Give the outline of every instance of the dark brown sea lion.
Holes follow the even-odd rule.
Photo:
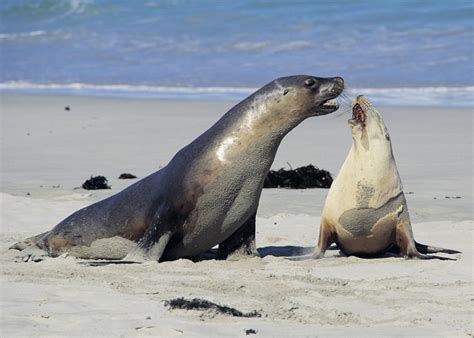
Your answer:
[[[115,195],[75,212],[46,233],[34,237],[13,247],[21,249],[30,243],[46,251],[49,256],[57,256],[66,252],[77,257],[118,259],[127,254],[126,260],[167,260],[198,255],[219,244],[219,256],[224,258],[231,254],[258,255],[255,243],[255,218],[263,184],[283,137],[306,118],[332,113],[339,108],[335,99],[344,89],[344,81],[341,77],[328,78],[300,75],[276,79],[254,93],[231,109],[209,129],[177,153],[166,167],[144,178]],[[110,238],[137,242],[136,248],[129,252],[131,246],[117,246]]]

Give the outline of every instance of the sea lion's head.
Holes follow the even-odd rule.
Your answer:
[[[336,98],[344,91],[344,81],[341,77],[323,78],[305,75],[296,75],[294,76],[282,77],[272,81],[254,93],[234,108],[238,113],[243,112],[243,125],[241,129],[251,130],[253,135],[264,135],[271,138],[281,138],[308,117],[330,114],[339,108]]]
[[[273,81],[273,88],[278,98],[278,102],[283,106],[288,105],[287,112],[294,115],[304,118],[312,116],[326,115],[335,111],[339,108],[336,98],[341,94],[344,89],[344,80],[340,77],[325,78],[303,75],[296,75],[296,76],[282,77]]]
[[[353,114],[351,119],[348,122],[350,127],[351,127],[353,139],[356,145],[360,142],[365,149],[368,150],[370,144],[379,141],[383,143],[390,143],[390,138],[387,129],[379,112],[374,108],[369,100],[364,96],[360,94],[352,103],[352,110]]]

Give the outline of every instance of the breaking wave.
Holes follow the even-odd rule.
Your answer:
[[[242,87],[184,87],[143,85],[109,84],[102,85],[81,83],[58,84],[50,83],[34,83],[22,81],[0,82],[0,93],[14,93],[50,95],[67,95],[132,98],[190,99],[197,99],[201,100],[214,99],[241,100],[256,90],[258,88]],[[347,96],[352,97],[363,94],[370,98],[375,104],[399,106],[441,106],[464,107],[474,107],[474,85],[464,87],[426,87],[404,88],[353,88],[346,90]]]

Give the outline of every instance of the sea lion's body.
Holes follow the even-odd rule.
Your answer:
[[[452,253],[456,251],[446,249],[429,247],[416,243],[414,239],[406,201],[400,177],[393,154],[390,136],[381,116],[365,97],[359,96],[353,103],[354,117],[349,121],[352,131],[353,143],[348,155],[337,177],[334,181],[328,193],[322,215],[318,245],[313,256],[319,258],[323,256],[325,251],[330,244],[335,242],[343,253],[350,255],[368,256],[381,254],[393,247],[397,247],[401,255],[407,258],[427,258],[436,256],[423,256],[416,247],[425,252],[443,252]]]
[[[120,258],[116,257],[100,257],[90,249],[96,241],[106,238],[118,237],[138,243],[137,248],[127,255],[127,259],[136,260],[150,259],[159,260],[196,256],[219,244],[219,253],[222,258],[232,253],[257,254],[255,244],[255,217],[264,180],[273,161],[278,147],[283,137],[307,117],[328,114],[338,109],[334,99],[343,91],[343,82],[342,78],[318,78],[307,76],[293,76],[275,80],[253,94],[226,113],[219,121],[190,144],[179,151],[166,167],[134,184],[113,196],[78,211],[68,217],[47,233],[34,237],[29,242],[45,250],[51,257],[66,252],[80,257],[95,258]]]

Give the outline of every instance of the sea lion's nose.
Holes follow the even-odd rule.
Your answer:
[[[342,77],[332,77],[334,78],[330,78],[330,90],[331,94],[335,95],[339,95],[344,89],[344,81]]]
[[[333,80],[336,84],[339,87],[344,88],[344,79],[341,77],[334,77]]]

